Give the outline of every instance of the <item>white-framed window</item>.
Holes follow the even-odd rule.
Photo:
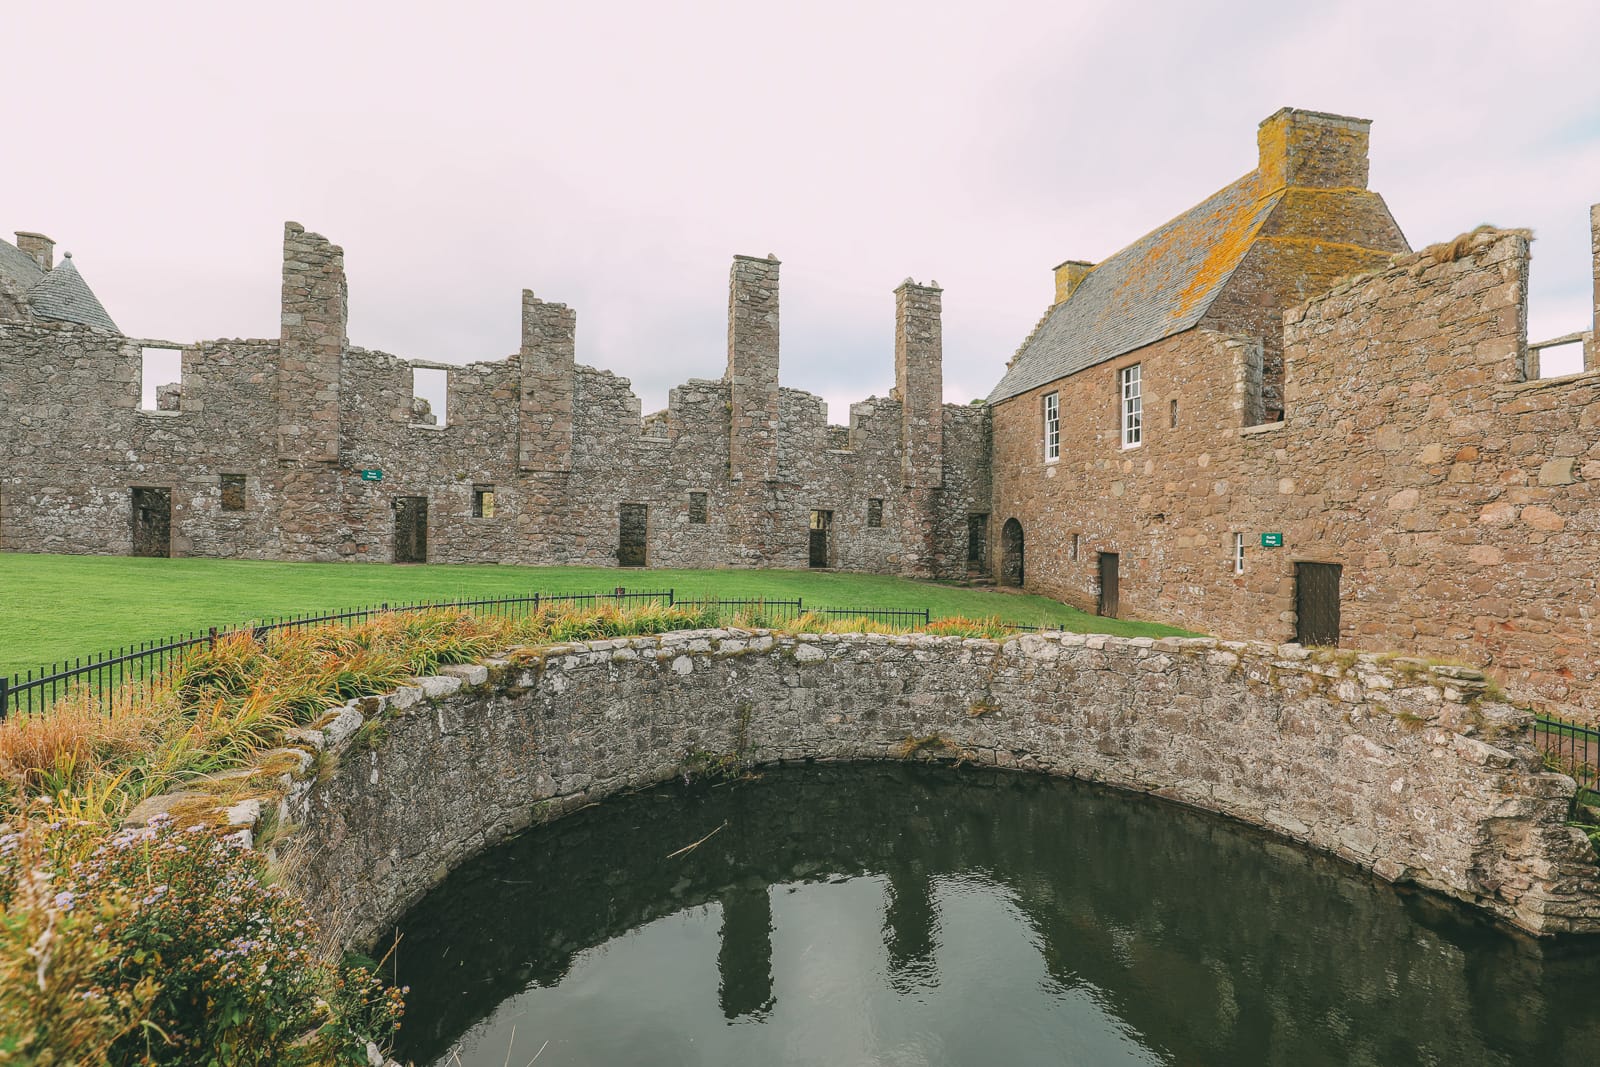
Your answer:
[[[1244,534],[1235,532],[1232,536],[1232,561],[1233,571],[1236,575],[1243,574],[1245,567],[1245,545]]]
[[[1140,446],[1142,438],[1141,364],[1135,364],[1121,370],[1119,375],[1121,402],[1121,441],[1123,449]]]
[[[1044,396],[1044,455],[1047,463],[1059,459],[1060,440],[1059,394],[1053,392]]]

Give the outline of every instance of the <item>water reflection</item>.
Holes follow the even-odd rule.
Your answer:
[[[420,1063],[448,1061],[459,1041],[462,1064],[526,1062],[542,1047],[538,1063],[793,1063],[1554,1064],[1584,1062],[1600,1037],[1600,955],[1592,942],[1541,943],[1494,929],[1430,897],[1399,893],[1339,864],[1227,822],[1148,799],[1040,777],[890,764],[774,770],[757,782],[689,792],[669,787],[607,803],[520,838],[458,871],[403,921],[397,975],[413,987],[402,1052]],[[700,845],[670,860],[667,855],[721,827]]]

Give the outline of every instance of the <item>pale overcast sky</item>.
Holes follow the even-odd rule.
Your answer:
[[[354,343],[410,357],[462,363],[515,352],[521,287],[577,307],[579,360],[632,378],[648,412],[681,380],[722,374],[729,257],[774,252],[782,261],[782,381],[824,395],[838,423],[852,402],[892,385],[893,289],[907,275],[944,286],[946,400],[984,396],[1052,296],[1051,266],[1067,258],[1100,260],[1256,165],[1255,125],[1283,105],[1373,118],[1371,176],[1415,248],[1487,222],[1535,229],[1531,331],[1539,339],[1585,327],[1591,319],[1588,204],[1600,200],[1600,4],[1567,2],[1093,3],[544,3],[7,4],[7,103],[1,227],[56,237],[128,334],[169,339],[276,335],[282,222],[293,218],[345,247]]]

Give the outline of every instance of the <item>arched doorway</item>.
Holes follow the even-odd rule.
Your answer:
[[[1021,587],[1024,583],[1024,537],[1020,522],[1015,518],[1009,518],[1003,526],[1001,540],[1002,557],[1000,572],[1000,584]]]

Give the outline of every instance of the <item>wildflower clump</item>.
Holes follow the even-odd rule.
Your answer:
[[[392,1032],[399,1021],[401,991],[385,988],[374,974],[325,960],[318,952],[315,932],[301,904],[281,887],[267,883],[262,858],[240,844],[201,827],[178,828],[160,817],[149,827],[120,831],[68,863],[58,838],[72,829],[65,823],[34,818],[0,838],[0,979],[0,1017],[12,1035],[0,1043],[0,1061],[15,1053],[24,1062],[95,1062],[157,1064],[364,1064],[366,1040]]]

